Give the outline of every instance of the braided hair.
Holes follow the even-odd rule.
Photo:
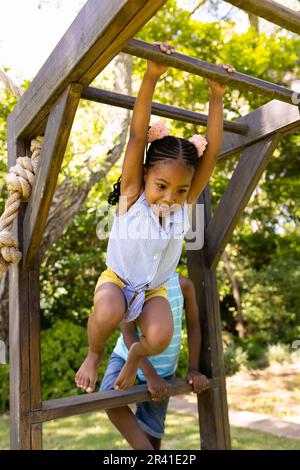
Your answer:
[[[146,153],[146,159],[143,168],[148,169],[154,166],[158,162],[165,160],[183,160],[186,164],[196,169],[199,161],[198,152],[196,146],[191,142],[185,139],[169,135],[167,136],[156,140],[151,143]],[[121,175],[113,186],[114,189],[110,193],[108,197],[108,204],[116,205],[119,201],[120,195]]]

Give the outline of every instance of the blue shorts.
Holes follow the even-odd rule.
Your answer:
[[[148,402],[137,403],[137,406],[135,415],[139,425],[143,431],[152,436],[161,439],[164,434],[164,424],[168,406],[169,398],[159,402],[148,401]],[[107,368],[100,386],[99,391],[106,391],[113,390],[113,385],[121,370],[125,363],[125,360],[121,357],[113,352],[110,358]],[[173,377],[165,377],[165,381]],[[140,385],[146,383],[139,380]]]

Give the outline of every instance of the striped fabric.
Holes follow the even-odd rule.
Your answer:
[[[149,356],[148,359],[161,377],[166,377],[174,374],[176,370],[180,350],[181,340],[182,319],[183,307],[183,297],[179,282],[179,274],[175,271],[167,284],[168,299],[171,307],[174,321],[174,334],[171,342],[167,349],[157,356]],[[121,334],[114,349],[114,353],[117,354],[125,360],[127,359],[128,351]],[[138,378],[142,381],[146,380],[142,371],[138,368]],[[137,327],[139,337],[140,331]]]

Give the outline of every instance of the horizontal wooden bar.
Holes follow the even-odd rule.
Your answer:
[[[133,109],[136,98],[132,96],[128,96],[102,89],[91,87],[86,87],[82,93],[81,98],[93,101],[127,109]],[[152,107],[151,114],[160,116],[184,122],[192,123],[198,125],[207,126],[208,116],[204,114],[185,110],[175,107],[154,102],[152,102]],[[244,135],[247,133],[248,129],[247,125],[237,124],[233,121],[224,120],[224,129],[228,131]]]
[[[39,125],[49,113],[50,108],[70,82],[80,82],[85,88],[120,51],[122,47],[156,12],[167,0],[88,0],[49,57],[18,102],[8,120],[16,120],[16,138],[27,139],[34,134]]]
[[[42,404],[42,409],[31,410],[31,423],[37,423],[65,417],[88,412],[113,408],[145,401],[151,401],[151,397],[146,385],[137,385],[126,391],[119,391],[97,392],[91,394],[81,395],[45,401]],[[192,390],[192,385],[188,384],[185,380],[176,378],[168,381],[169,387],[169,397],[181,394],[190,393]],[[210,379],[208,388],[214,388],[219,386],[219,379]]]
[[[252,13],[280,26],[295,33],[300,34],[300,13],[289,8],[277,2],[270,0],[224,0],[227,2],[248,12]]]
[[[300,130],[300,108],[295,105],[279,102],[281,101],[273,100],[269,102],[243,117],[237,119],[238,122],[248,125],[249,130],[246,136],[235,135],[225,132],[223,138],[221,150],[218,158],[219,160],[230,157],[234,154],[240,151],[246,147],[272,134],[277,133],[283,135]]]
[[[240,215],[246,206],[264,171],[281,137],[279,134],[274,134],[246,148],[235,169],[212,219],[210,221],[205,233],[205,238],[207,246],[207,258],[210,269],[215,269],[222,254],[238,222]]]
[[[131,39],[122,49],[123,52],[139,57],[150,60],[197,75],[201,76],[224,83],[241,90],[245,89],[263,95],[289,103],[292,103],[293,90],[244,74],[238,72],[230,73],[216,65],[176,52],[172,54],[168,55],[162,52],[159,47],[137,39]]]
[[[23,264],[25,269],[31,269],[39,250],[40,245],[44,232],[50,207],[55,190],[59,173],[79,100],[82,88],[81,84],[70,84],[63,93],[51,110],[49,117],[41,151],[38,168],[26,212],[23,229],[24,231]]]

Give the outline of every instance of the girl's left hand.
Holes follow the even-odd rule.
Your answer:
[[[195,370],[190,370],[187,375],[186,377],[186,381],[193,386],[193,393],[198,393],[198,394],[205,390],[209,385],[209,381],[207,377],[200,372]]]
[[[148,60],[147,71],[149,73],[153,76],[158,77],[158,78],[167,71],[168,67],[168,66]],[[169,55],[175,52],[175,48],[172,46],[166,43],[162,42],[154,42],[153,45],[157,45],[159,46],[161,51]]]
[[[223,95],[225,92],[227,88],[227,84],[218,82],[213,80],[208,80],[209,85],[211,90],[213,93]],[[233,66],[226,64],[218,64],[218,66],[224,69],[229,73],[237,72],[236,71],[236,70]]]

